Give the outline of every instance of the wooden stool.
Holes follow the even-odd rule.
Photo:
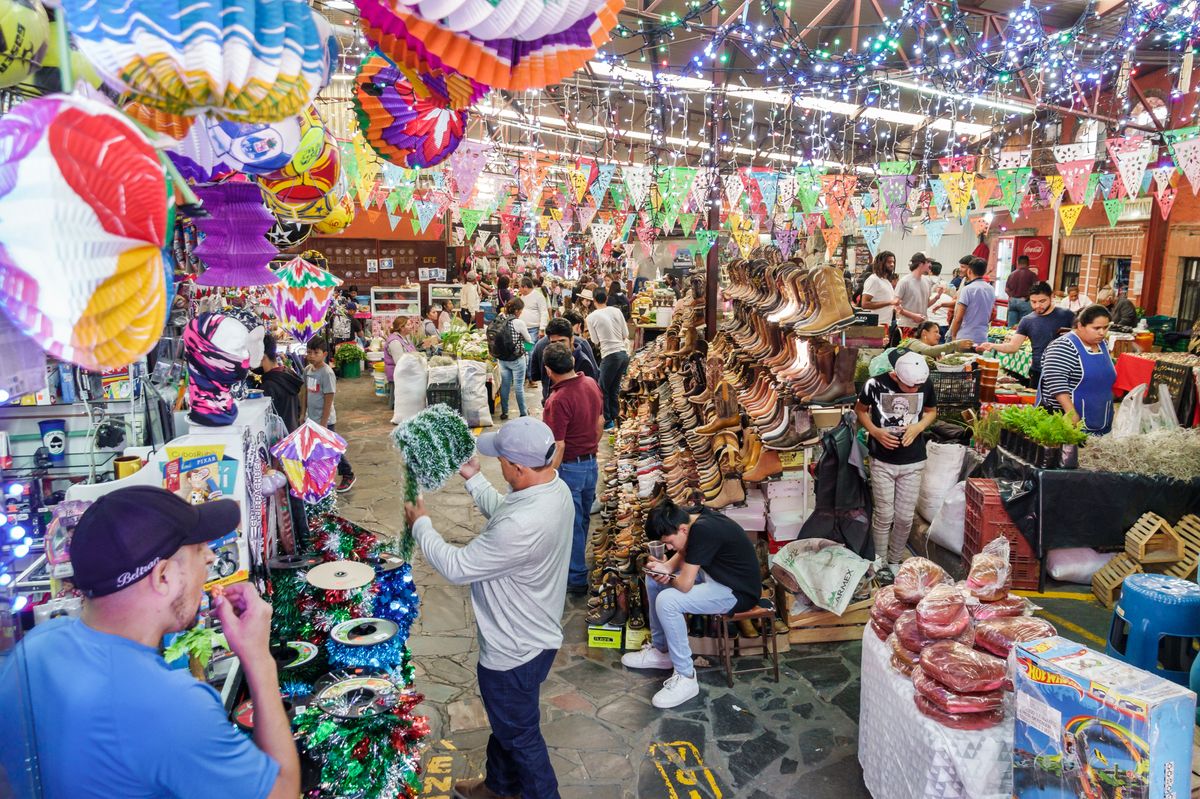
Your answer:
[[[778,644],[774,629],[774,608],[759,606],[743,612],[727,614],[717,618],[720,629],[718,640],[718,653],[725,670],[729,687],[734,685],[734,675],[764,671],[773,671],[775,683],[780,681]],[[731,623],[735,624],[743,620],[749,620],[758,627],[760,633],[762,666],[737,670],[733,669],[732,658],[734,643],[729,631]],[[759,649],[758,645],[749,645],[745,649]],[[765,665],[769,657],[771,665]],[[745,651],[739,654],[750,654]]]

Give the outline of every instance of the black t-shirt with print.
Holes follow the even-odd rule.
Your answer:
[[[737,600],[733,612],[742,612],[756,605],[761,596],[761,574],[755,549],[744,529],[724,515],[704,509],[691,527],[688,536],[684,562],[701,567],[709,577],[731,589]]]
[[[937,407],[936,393],[929,379],[912,393],[904,392],[889,372],[868,380],[858,398],[869,410],[872,422],[877,426],[891,430],[901,437],[905,428],[920,421],[925,409]],[[889,464],[902,465],[917,463],[926,460],[925,434],[921,433],[913,443],[890,450],[885,448],[873,437],[869,437],[869,452],[871,456]]]

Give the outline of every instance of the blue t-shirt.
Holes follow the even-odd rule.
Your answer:
[[[1031,363],[1033,371],[1040,371],[1043,355],[1046,347],[1056,336],[1059,329],[1073,327],[1075,315],[1064,308],[1054,307],[1048,314],[1041,316],[1035,313],[1026,314],[1018,323],[1016,333],[1028,337],[1031,343],[1032,355]]]
[[[956,303],[965,306],[965,312],[957,334],[958,339],[968,339],[977,344],[985,343],[995,302],[994,287],[981,278],[971,281],[961,288]]]
[[[6,769],[20,799],[24,799],[22,772],[27,729],[32,725],[44,799],[210,799],[216,797],[263,799],[270,793],[280,768],[230,723],[216,692],[184,670],[170,670],[156,651],[128,639],[96,631],[77,619],[63,618],[35,627],[0,667],[0,764]]]

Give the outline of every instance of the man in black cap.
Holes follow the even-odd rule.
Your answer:
[[[16,797],[33,796],[24,777],[24,737],[31,732],[44,799],[181,798],[224,796],[251,799],[294,799],[300,791],[299,761],[280,693],[276,666],[269,652],[271,608],[247,582],[214,593],[214,609],[232,651],[239,657],[254,703],[254,742],[233,729],[216,692],[184,670],[169,669],[158,652],[164,635],[189,629],[195,623],[213,553],[207,543],[236,530],[241,515],[236,501],[219,500],[193,506],[162,488],[140,486],[115,490],[96,501],[80,518],[70,546],[75,586],[86,595],[81,618],[60,618],[34,628],[0,670],[0,705],[5,708],[0,734],[0,759]]]

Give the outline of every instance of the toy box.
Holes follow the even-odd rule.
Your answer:
[[[1016,668],[1016,715],[1013,751],[1013,796],[1024,799],[1172,799],[1190,796],[1192,732],[1195,721],[1196,695],[1184,687],[1058,636],[1016,646],[1013,651]]]

